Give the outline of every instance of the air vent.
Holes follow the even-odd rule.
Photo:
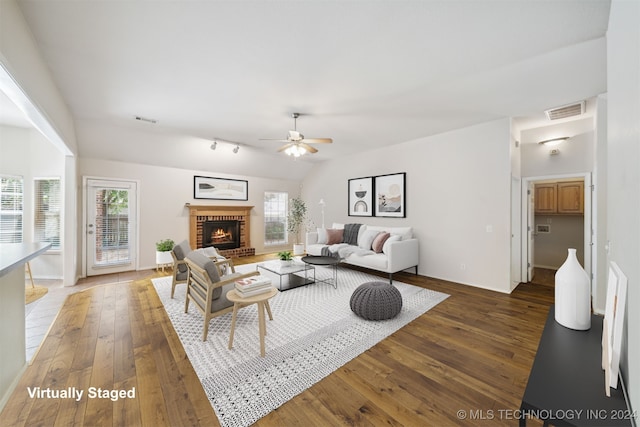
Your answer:
[[[581,101],[581,102],[563,106],[545,111],[546,115],[549,120],[556,120],[570,117],[577,116],[584,114],[586,109],[585,101]]]

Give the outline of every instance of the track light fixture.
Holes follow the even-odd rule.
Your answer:
[[[217,142],[218,141],[214,140],[210,147],[211,150],[215,150],[217,146]]]
[[[238,153],[240,146],[238,145],[237,144],[233,150],[233,153],[236,154]]]

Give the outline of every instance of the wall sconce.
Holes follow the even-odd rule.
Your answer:
[[[568,137],[558,137],[560,138],[555,138],[542,141],[538,143],[547,146],[555,146],[559,145],[568,139],[570,138]]]
[[[240,146],[238,145],[236,145],[233,150],[233,153],[236,154],[238,153]]]

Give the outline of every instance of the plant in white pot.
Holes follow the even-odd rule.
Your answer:
[[[307,211],[306,203],[300,198],[292,198],[289,203],[289,209],[287,219],[287,231],[295,235],[296,240],[293,246],[293,255],[300,255],[304,254],[304,243],[301,242],[301,232],[304,227]]]
[[[293,263],[293,260],[292,255],[290,251],[282,251],[277,253],[277,255],[281,262],[281,264],[286,265]]]
[[[171,251],[175,245],[174,241],[171,239],[164,239],[156,243],[156,264],[163,267],[168,264],[173,264],[173,258],[171,254]]]

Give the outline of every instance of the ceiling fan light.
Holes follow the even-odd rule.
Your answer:
[[[298,145],[292,145],[285,150],[285,153],[290,156],[297,157],[299,157],[303,155],[307,152],[305,148]]]

